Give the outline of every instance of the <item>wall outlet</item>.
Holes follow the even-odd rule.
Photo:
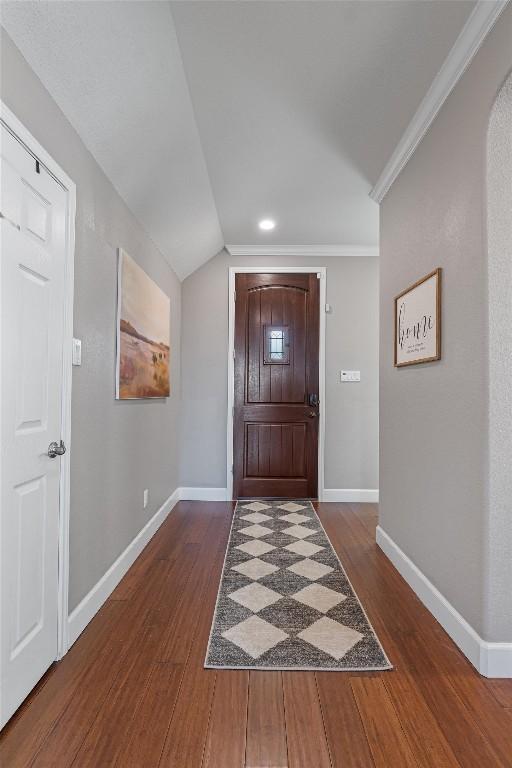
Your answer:
[[[340,382],[358,382],[361,380],[361,376],[360,371],[353,371],[342,370],[340,373]]]
[[[143,507],[146,508],[148,504],[149,500],[149,489],[145,489],[144,491],[143,498]]]

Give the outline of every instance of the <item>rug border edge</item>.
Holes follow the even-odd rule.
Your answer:
[[[281,666],[277,667],[244,666],[216,665],[203,663],[203,669],[234,670],[262,671],[289,672],[341,672],[362,673],[367,672],[369,673],[381,671],[390,671],[396,669],[393,665],[373,667],[309,667],[301,666],[285,667]]]
[[[217,593],[214,610],[211,621],[210,631],[205,655],[204,659],[203,668],[208,668],[206,663],[209,655],[216,619],[218,607],[221,595],[221,589],[224,573],[232,536],[236,512],[240,500],[236,500],[235,505],[232,511],[232,518],[229,533],[226,544],[225,551],[217,591]]]

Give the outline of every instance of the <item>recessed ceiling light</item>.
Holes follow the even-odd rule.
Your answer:
[[[273,230],[275,227],[275,221],[271,219],[262,219],[259,223],[258,225],[260,229],[260,230],[267,231]]]

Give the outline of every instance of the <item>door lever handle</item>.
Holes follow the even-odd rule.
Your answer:
[[[57,456],[63,455],[66,451],[66,447],[62,439],[61,439],[59,443],[55,442],[51,442],[48,448],[48,456],[53,459]]]

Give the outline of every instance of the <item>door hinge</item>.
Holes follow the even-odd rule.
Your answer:
[[[233,476],[234,472],[234,466],[232,463],[231,469],[231,473]]]
[[[237,294],[235,289],[234,294],[234,300],[236,303]]]
[[[232,417],[234,417],[235,411],[235,409],[233,405],[232,407]]]
[[[233,349],[233,359],[237,358],[236,357],[236,351],[237,350]]]

